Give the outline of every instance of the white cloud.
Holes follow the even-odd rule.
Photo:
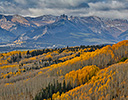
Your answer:
[[[128,13],[127,15],[128,10],[120,11],[116,10],[113,10],[109,11],[91,11],[86,15],[91,16],[96,16],[108,18],[117,19],[127,19],[128,17]]]
[[[128,10],[128,0],[10,0],[1,0],[0,3],[0,13],[7,14],[17,14],[24,15],[35,16],[39,16],[48,14],[59,15],[64,14],[78,16],[87,16],[91,15],[103,17],[112,18],[128,18],[128,14],[127,16]],[[84,3],[89,5],[89,9],[88,7],[82,8],[77,8],[81,3]],[[73,9],[76,7],[77,9]]]
[[[110,0],[107,2],[103,2],[89,3],[90,9],[88,10],[90,10],[88,14],[89,15],[93,15],[102,17],[113,18],[126,18],[124,19],[128,18],[128,14],[127,16],[128,11],[127,7],[126,2],[114,1],[110,1]]]
[[[110,2],[105,2],[107,3],[103,2],[91,3],[89,3],[90,8],[93,10],[93,9],[96,10],[116,10],[125,9],[126,6],[124,5],[126,4],[118,1],[112,1]]]

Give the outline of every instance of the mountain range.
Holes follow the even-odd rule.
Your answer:
[[[18,15],[0,15],[0,46],[8,46],[8,44],[9,44],[14,47],[18,47],[37,48],[56,47],[74,46],[79,45],[86,45],[105,44],[112,44],[122,40],[127,40],[128,38],[128,20],[124,19],[113,19],[101,18],[96,16],[82,17],[68,16],[64,14],[63,15],[57,16],[50,15],[46,15],[38,17],[25,17]]]

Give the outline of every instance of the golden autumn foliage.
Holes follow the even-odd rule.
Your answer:
[[[2,69],[11,68],[12,67],[16,67],[16,65],[8,65],[0,67]]]
[[[127,74],[128,67],[128,63],[122,62],[124,63],[115,64],[107,68],[101,70],[96,74],[97,75],[91,78],[90,82],[75,88],[63,94],[59,97],[58,97],[54,100],[65,100],[65,97],[68,100],[72,100],[76,98],[76,99],[81,100],[102,100],[111,100],[115,98],[115,100],[127,100],[128,98],[128,72]],[[68,94],[68,98],[67,96]]]
[[[127,59],[123,62],[116,64],[118,61],[119,63],[122,58],[128,58],[128,40],[125,40],[113,45],[112,46],[108,45],[100,49],[88,47],[81,49],[82,48],[73,49],[76,47],[72,47],[68,49],[64,48],[54,49],[56,50],[48,49],[41,50],[21,51],[14,51],[6,53],[0,53],[0,100],[33,100],[36,94],[43,88],[45,88],[50,82],[52,85],[54,79],[57,80],[62,83],[65,78],[66,84],[69,83],[74,87],[77,87],[68,92],[60,94],[56,92],[53,96],[53,99],[66,100],[111,100],[115,98],[115,100],[127,100],[128,98],[128,72],[127,74],[128,59]]]
[[[38,74],[42,74],[42,71],[41,71],[39,72],[38,73]]]
[[[93,75],[94,76],[99,70],[99,68],[94,65],[90,66],[83,67],[83,68],[76,71],[72,71],[66,74],[65,77],[66,83],[68,83],[69,82],[73,87],[81,85],[89,81]]]
[[[30,58],[28,59],[30,60],[36,60],[36,57],[32,57]]]
[[[95,65],[101,68],[103,68],[107,67],[112,64],[116,63],[118,61],[123,57],[128,57],[128,40],[120,42],[116,44],[115,44],[112,46],[109,45],[102,48],[103,49],[98,49],[92,52],[86,52],[81,54],[80,57],[76,57],[70,60],[68,60],[62,63],[51,65],[51,67],[49,71],[49,73],[51,76],[54,75],[58,76],[59,75],[64,75],[69,72],[73,70],[77,70],[81,68],[82,65],[82,67],[90,65]],[[63,73],[60,73],[60,69],[61,71]]]
[[[60,96],[59,90],[58,92],[53,94],[52,96],[52,100],[53,100],[58,97]]]

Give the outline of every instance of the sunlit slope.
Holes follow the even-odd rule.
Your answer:
[[[116,64],[113,65],[107,68],[100,70],[96,75],[96,76],[92,77],[91,81],[85,84],[75,88],[71,90],[70,91],[63,94],[56,99],[57,100],[113,100],[127,100],[128,98],[128,60],[127,62]]]
[[[99,68],[103,68],[108,67],[108,66],[117,62],[123,57],[128,57],[128,40],[126,40],[121,42],[120,42],[111,46],[110,45],[106,46],[101,49],[96,50],[92,52],[86,52],[80,55],[80,57],[76,57],[70,60],[66,61],[62,63],[56,64],[49,67],[51,67],[49,71],[48,70],[48,74],[52,76],[53,75],[57,76],[58,75],[64,75],[69,72],[73,70],[77,70],[85,66],[91,65],[95,65],[99,67]]]

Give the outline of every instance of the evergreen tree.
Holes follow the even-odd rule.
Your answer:
[[[28,56],[30,54],[28,49],[27,54]]]
[[[19,55],[20,60],[22,57],[20,52]]]
[[[65,94],[66,90],[66,84],[64,79],[63,84],[63,91]]]

